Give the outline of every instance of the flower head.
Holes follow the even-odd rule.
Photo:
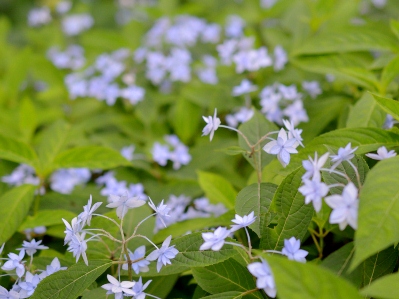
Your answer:
[[[78,234],[73,235],[71,240],[69,244],[68,251],[72,253],[75,258],[76,256],[76,261],[77,263],[81,255],[86,265],[88,265],[88,260],[86,254],[87,247],[87,243],[85,239],[84,240],[86,232],[81,233],[83,234]]]
[[[23,241],[22,248],[17,249],[20,250],[25,249],[27,255],[29,256],[33,256],[33,254],[37,252],[37,250],[49,249],[47,248],[49,247],[42,245],[40,245],[42,241],[43,240],[40,240],[36,242],[35,239],[34,239],[29,242],[27,241]]]
[[[297,153],[299,152],[295,149],[297,146],[297,140],[294,138],[289,139],[288,140],[286,131],[283,129],[281,129],[278,135],[278,136],[277,140],[274,140],[266,144],[263,148],[263,150],[270,154],[277,155],[277,157],[280,162],[283,166],[284,167],[288,165],[290,161],[290,154]]]
[[[303,166],[306,171],[304,175],[302,177],[303,181],[305,179],[317,178],[320,179],[320,170],[324,165],[328,159],[329,153],[326,153],[319,158],[321,159],[318,159],[318,155],[316,151],[315,156],[313,160],[309,155],[309,160],[305,160],[301,162]]]
[[[353,158],[354,156],[354,154],[353,154],[357,149],[359,147],[356,147],[352,149],[351,147],[351,143],[348,143],[345,148],[339,148],[338,150],[338,154],[336,155],[332,155],[331,158],[332,158],[331,161],[334,162],[335,162],[330,169],[333,170],[340,164],[344,161],[347,161]]]
[[[129,255],[130,259],[133,263],[132,262],[131,267],[137,275],[140,272],[148,272],[149,270],[148,266],[150,263],[148,260],[144,259],[145,253],[145,245],[142,245],[135,250],[132,254],[129,250]],[[128,270],[128,265],[127,263],[122,265],[122,269],[124,270]]]
[[[377,154],[373,154],[371,153],[366,154],[366,156],[372,159],[377,160],[382,160],[387,159],[393,157],[397,155],[395,151],[393,150],[392,150],[388,152],[387,148],[384,146],[383,146],[379,148],[378,147]]]
[[[163,204],[163,199],[161,202],[158,206],[158,207],[152,202],[151,198],[149,198],[149,202],[148,204],[156,213],[157,214],[164,225],[166,228],[166,225],[162,217],[170,217],[169,213],[171,209],[170,208]]]
[[[274,298],[276,297],[276,288],[273,275],[272,274],[271,270],[268,264],[265,260],[261,259],[261,262],[258,262],[252,263],[247,266],[250,273],[257,278],[256,284],[257,288],[262,289],[264,290],[269,297]]]
[[[318,212],[321,210],[322,202],[322,198],[328,194],[329,190],[328,186],[325,183],[321,182],[319,177],[315,177],[311,180],[307,179],[304,180],[304,185],[297,189],[304,197],[305,195],[305,204],[310,204],[308,203],[313,202],[314,209]]]
[[[24,262],[21,260],[24,258],[25,254],[25,250],[23,248],[18,255],[13,253],[9,253],[8,255],[9,259],[4,263],[4,265],[0,268],[6,271],[10,271],[16,269],[16,273],[18,277],[22,277],[25,272],[25,268],[23,264]]]
[[[355,185],[351,182],[345,186],[343,190],[342,195],[332,195],[325,198],[326,203],[330,206],[333,210],[330,215],[330,219],[329,220],[331,224],[338,224],[341,231],[349,224],[353,229],[357,229],[358,203],[359,205],[358,191]]]
[[[103,202],[99,202],[95,203],[92,207],[92,197],[91,194],[88,203],[88,204],[83,207],[83,212],[79,214],[78,218],[81,219],[82,223],[82,225],[83,227],[86,223],[90,226],[91,219],[94,212],[102,203]]]
[[[202,233],[202,238],[203,238],[205,242],[201,245],[200,250],[206,250],[211,249],[214,251],[218,251],[223,247],[225,240],[231,232],[231,231],[224,227],[218,227],[214,232],[210,232]]]
[[[135,284],[132,289],[134,293],[134,299],[144,299],[146,295],[146,293],[144,293],[144,291],[152,281],[153,280],[149,280],[143,285],[141,276],[139,279]]]
[[[126,295],[135,295],[134,290],[133,292],[132,288],[135,284],[135,282],[125,281],[120,282],[115,278],[109,274],[108,273],[107,278],[110,283],[105,284],[100,287],[105,288],[103,289],[107,290],[107,294],[115,294],[115,299],[121,299]]]
[[[305,258],[308,254],[308,252],[304,250],[300,249],[300,240],[295,238],[296,237],[292,237],[289,239],[285,239],[284,242],[284,246],[282,250],[282,253],[287,256],[289,260],[295,260],[301,262],[306,262]]]
[[[110,202],[109,204],[105,206],[111,208],[116,208],[116,213],[118,217],[118,218],[122,219],[125,215],[127,213],[128,209],[139,207],[145,204],[144,200],[139,199],[139,197],[133,197],[129,198],[127,193],[124,195],[120,196],[114,195],[110,195],[111,204]]]
[[[254,216],[254,211],[252,211],[249,215],[245,215],[242,217],[236,214],[235,217],[236,218],[231,221],[237,224],[236,225],[232,225],[231,232],[233,232],[241,228],[246,227],[250,225],[255,222],[256,216]]]
[[[170,258],[171,259],[173,259],[180,252],[175,248],[175,245],[169,247],[172,236],[168,236],[164,241],[161,248],[156,250],[155,250],[148,255],[146,259],[150,261],[153,261],[157,259],[157,269],[158,273],[161,270],[162,266],[166,266],[167,264],[171,264]]]
[[[294,138],[297,142],[298,143],[295,147],[299,146],[298,145],[304,146],[302,142],[302,136],[301,138],[302,129],[296,129],[292,121],[285,120],[283,119],[284,126],[287,128],[288,132],[288,137],[289,139]]]
[[[212,141],[214,134],[214,133],[218,128],[221,123],[220,119],[217,116],[217,109],[215,108],[214,116],[208,116],[208,118],[207,119],[204,115],[203,117],[204,121],[208,124],[203,128],[202,134],[203,132],[202,136],[210,135],[210,141]]]

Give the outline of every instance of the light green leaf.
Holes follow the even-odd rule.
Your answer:
[[[399,21],[392,19],[390,21],[390,28],[391,30],[395,35],[399,40]]]
[[[381,50],[394,51],[397,47],[397,42],[393,36],[390,33],[378,31],[373,28],[358,27],[347,28],[338,32],[322,32],[310,38],[292,52],[292,55],[298,56],[299,55],[308,55],[332,53],[338,53],[362,51]]]
[[[266,259],[270,266],[275,279],[278,297],[281,299],[300,299],[304,298],[309,299],[349,299],[360,299],[362,298],[355,287],[345,280],[339,277],[338,277],[328,270],[312,263],[300,263],[295,261],[291,261],[283,257],[275,256],[265,256]]]
[[[314,210],[313,205],[310,204],[306,205],[302,194],[298,190],[302,183],[301,178],[304,173],[304,169],[298,168],[285,178],[279,186],[274,196],[272,204],[272,209],[277,213],[278,217],[277,225],[273,229],[265,226],[261,231],[262,238],[259,246],[263,249],[281,250],[284,245],[284,239],[295,237],[302,240],[307,232],[307,228],[311,221]]]
[[[384,122],[386,117],[386,114],[379,106],[370,93],[364,93],[363,95],[350,110],[348,119],[347,120],[347,128],[364,127],[371,127],[382,128]]]
[[[160,298],[167,298],[167,296],[171,291],[174,287],[178,278],[179,278],[179,275],[167,275],[169,276],[148,277],[150,278],[143,279],[143,284],[150,279],[152,280],[152,281],[145,291],[147,293],[156,296]],[[92,298],[95,299],[97,298]]]
[[[62,120],[58,120],[45,129],[41,136],[40,142],[38,145],[37,151],[41,167],[41,175],[45,176],[52,171],[55,158],[61,151],[65,145],[66,138],[70,129],[70,125]]]
[[[397,183],[399,179],[399,174],[397,170],[399,166],[399,156],[378,162],[369,172],[359,196],[358,228],[355,234],[355,244],[356,250],[353,262],[352,261],[351,270],[368,257],[396,242],[399,240],[399,215],[397,212],[399,209],[399,186]]]
[[[367,286],[359,292],[364,296],[376,298],[393,299],[399,299],[399,295],[397,287],[399,280],[399,273],[395,273],[393,274],[387,275],[379,279],[371,284],[372,285]]]
[[[34,294],[29,298],[34,299],[75,299],[103,273],[111,266],[113,262],[108,260],[91,260],[88,267],[82,262],[77,263],[66,270],[62,270],[57,272],[52,275],[45,278],[40,282],[36,289]]]
[[[198,134],[198,129],[199,125],[202,120],[201,115],[202,108],[195,104],[182,97],[180,97],[177,101],[175,106],[175,110],[171,122],[172,123],[176,133],[179,136],[183,143],[187,144],[194,135]]]
[[[246,268],[233,259],[229,259],[221,263],[204,267],[192,268],[193,275],[199,286],[206,291],[212,294],[235,291],[242,293],[256,288],[255,282],[252,276]],[[262,298],[259,292],[255,293],[247,294],[247,298]]]
[[[242,148],[238,146],[231,146],[226,148],[217,150],[215,151],[226,153],[224,154],[231,155],[237,155],[246,153],[247,151]]]
[[[62,218],[66,219],[67,221],[71,221],[71,219],[77,216],[75,213],[65,210],[40,210],[34,216],[29,215],[21,225],[19,228],[19,232],[29,228],[33,228],[39,226],[63,225]]]
[[[19,116],[19,128],[22,134],[23,140],[28,143],[30,142],[32,135],[33,135],[38,123],[37,120],[37,116],[36,112],[35,107],[32,102],[29,98],[25,97],[26,98],[23,98],[20,105]]]
[[[237,195],[237,192],[229,181],[219,175],[212,173],[202,171],[198,171],[198,181],[200,186],[211,203],[216,204],[220,203],[224,204],[228,208],[234,208],[235,199]]]
[[[162,267],[161,271],[158,273],[155,268],[155,263],[150,264],[150,271],[145,273],[141,273],[142,277],[160,276],[180,273],[186,271],[191,267],[202,267],[207,266],[221,262],[239,253],[232,245],[224,245],[221,250],[217,251],[207,250],[199,250],[200,246],[204,243],[201,233],[194,233],[171,240],[171,246],[175,245],[175,247],[179,252],[174,259],[171,260],[172,264]]]
[[[208,296],[202,297],[202,299],[241,299],[243,295],[241,292],[233,291],[227,291],[229,292],[225,292],[212,295]]]
[[[87,290],[83,292],[82,297],[81,299],[107,299],[108,295],[106,294],[107,292],[106,290],[100,287],[91,290]]]
[[[133,234],[134,230],[141,220],[142,221],[145,217],[150,216],[153,212],[151,208],[147,204],[138,208],[130,209],[126,215],[125,215],[123,223],[123,227],[125,235],[129,237]],[[139,226],[136,233],[147,237],[152,240],[153,239],[155,223],[155,217],[151,217],[148,219]],[[132,251],[141,245],[145,245],[149,243],[145,240],[140,238],[136,238],[129,242],[129,247]]]
[[[202,229],[206,229],[211,227],[224,226],[228,226],[232,224],[231,220],[234,219],[235,215],[234,211],[231,210],[218,217],[196,218],[178,222],[169,226],[166,228],[162,229],[154,236],[152,240],[156,243],[160,243],[164,240],[170,235],[176,237],[181,236],[185,234],[189,231],[197,231]]]
[[[84,167],[92,169],[108,169],[113,168],[119,166],[127,166],[131,163],[125,159],[120,153],[112,149],[104,147],[98,146],[81,146],[62,152],[55,157],[54,164],[54,168],[65,168]]]
[[[38,163],[38,159],[36,154],[32,148],[27,144],[23,142],[17,140],[0,134],[0,158],[14,162],[27,164],[35,168],[36,168]]]
[[[389,62],[384,68],[381,75],[381,82],[385,88],[396,78],[399,73],[399,56],[397,56]]]
[[[380,96],[372,93],[372,95],[377,103],[378,103],[383,110],[389,114],[390,114],[397,120],[399,120],[399,102],[395,100]]]
[[[27,215],[34,198],[34,192],[37,187],[32,185],[23,185],[14,188],[7,192],[3,194],[0,198],[0,220],[1,218],[0,227],[0,244],[5,242],[16,232]]]
[[[236,213],[242,216],[247,215],[253,211],[256,217],[255,222],[249,226],[260,238],[261,235],[262,225],[262,218],[265,217],[269,210],[269,208],[277,188],[277,186],[273,184],[269,183],[261,183],[259,186],[257,183],[246,187],[239,192],[237,196],[236,203]]]
[[[243,133],[252,145],[254,145],[264,136],[268,133],[274,131],[278,130],[277,126],[267,120],[265,116],[253,108],[254,110],[254,114],[250,120],[244,123],[239,126],[239,130]],[[262,148],[269,140],[264,140],[255,148],[255,152],[251,156],[244,152],[244,156],[252,166],[260,171],[266,165],[276,157],[274,155],[270,155],[263,151]],[[243,150],[244,148],[247,152],[251,152],[251,150],[241,135],[238,135],[239,141],[239,145]]]

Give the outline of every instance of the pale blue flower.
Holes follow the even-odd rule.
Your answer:
[[[223,247],[225,240],[231,232],[231,231],[224,227],[218,227],[214,232],[210,232],[202,233],[202,238],[203,238],[205,242],[201,245],[200,250],[206,250],[211,249],[214,251],[218,251]]]
[[[297,140],[294,138],[289,139],[288,140],[286,131],[283,129],[281,129],[278,135],[278,136],[277,140],[274,140],[266,144],[263,148],[264,151],[270,154],[277,155],[277,157],[280,162],[283,166],[284,167],[288,165],[290,161],[290,154],[297,153],[299,152],[295,149],[297,146]]]
[[[300,249],[300,240],[295,238],[296,237],[292,237],[289,239],[285,239],[284,242],[284,246],[282,250],[282,253],[288,257],[288,259],[297,261],[302,262],[306,262],[305,258],[308,254],[308,252],[304,250]]]
[[[263,289],[268,296],[272,298],[276,298],[276,288],[274,278],[271,271],[270,267],[266,261],[262,259],[261,258],[261,262],[258,262],[252,263],[247,266],[250,273],[257,278],[256,284],[257,288],[262,289]]]
[[[148,255],[146,259],[150,261],[153,261],[157,259],[157,269],[158,273],[161,270],[162,266],[166,266],[167,264],[171,264],[171,259],[175,258],[175,256],[180,252],[175,248],[175,245],[169,247],[171,240],[172,236],[170,236],[165,239],[160,249],[155,250]]]
[[[319,177],[315,177],[311,180],[305,179],[304,182],[305,185],[301,186],[298,190],[304,197],[305,195],[305,204],[309,204],[311,201],[313,204],[314,208],[318,213],[321,209],[322,203],[322,198],[328,194],[329,190],[328,186],[325,183],[321,182]]]

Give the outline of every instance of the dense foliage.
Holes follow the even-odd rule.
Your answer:
[[[244,0],[239,1],[187,0],[120,1],[70,0],[13,1],[0,1],[0,228],[1,260],[0,298],[137,298],[324,298],[397,298],[399,222],[399,160],[395,152],[399,146],[399,92],[399,7],[395,0]]]

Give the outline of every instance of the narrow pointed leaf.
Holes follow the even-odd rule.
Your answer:
[[[370,285],[367,286],[360,291],[363,296],[371,297],[375,298],[394,299],[399,299],[399,295],[397,287],[399,280],[399,273],[395,273],[393,274],[387,275],[377,280]]]
[[[365,93],[356,103],[351,109],[349,115],[347,122],[347,128],[365,127],[369,127],[382,128],[384,122],[386,117],[386,114],[373,98],[370,93]]]
[[[28,144],[6,136],[0,135],[0,158],[14,162],[27,164],[31,166],[36,168],[38,163],[38,159],[36,154],[32,148]]]
[[[390,114],[397,120],[399,120],[399,102],[392,99],[387,98],[374,94],[372,94],[375,100],[386,113]]]

